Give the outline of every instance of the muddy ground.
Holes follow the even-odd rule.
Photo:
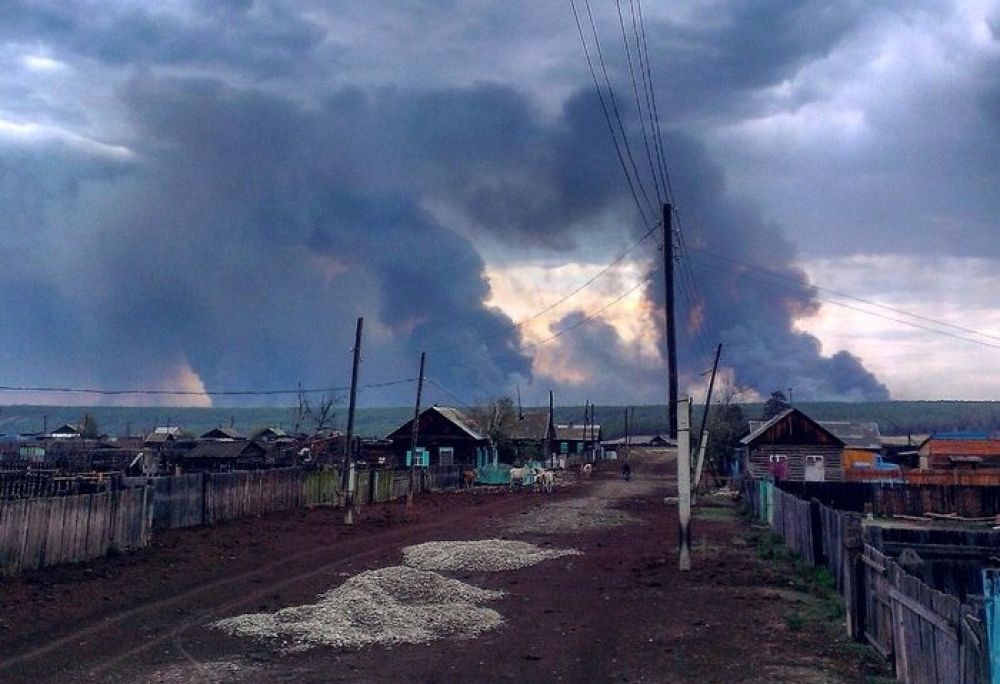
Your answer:
[[[403,522],[401,505],[367,507],[355,527],[344,527],[340,510],[313,509],[205,528],[158,533],[148,550],[86,564],[51,569],[0,582],[0,681],[225,682],[485,682],[866,682],[885,674],[869,650],[847,641],[838,604],[820,574],[790,563],[763,530],[751,526],[726,499],[706,499],[695,513],[693,571],[681,574],[676,567],[677,517],[663,499],[673,493],[671,457],[662,452],[638,459],[632,482],[621,481],[613,464],[600,465],[588,481],[567,472],[554,494],[496,489],[430,494],[418,498],[419,519]],[[451,576],[478,587],[505,591],[505,596],[490,605],[503,616],[504,625],[470,640],[459,634],[430,643],[374,646],[348,651],[324,647],[290,653],[278,643],[231,636],[209,625],[220,618],[305,604],[359,572],[401,564],[403,547],[431,540],[515,539],[583,552],[513,571],[459,573]]]

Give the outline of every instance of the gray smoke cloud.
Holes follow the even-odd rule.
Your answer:
[[[0,65],[9,76],[0,87],[0,283],[3,288],[0,371],[10,384],[156,385],[188,364],[209,389],[346,383],[355,316],[366,316],[365,382],[413,376],[420,349],[431,351],[430,375],[471,401],[532,381],[531,360],[508,316],[487,306],[492,245],[546,259],[606,263],[620,247],[615,238],[643,231],[622,179],[567,7],[528,2],[395,5],[244,0],[149,4],[13,1],[0,6]],[[793,385],[797,398],[887,398],[887,388],[848,352],[824,349],[794,323],[819,305],[797,257],[897,251],[992,255],[996,252],[995,199],[1000,78],[995,50],[970,51],[959,75],[893,90],[894,97],[845,103],[862,111],[867,144],[843,151],[835,144],[794,144],[777,164],[763,152],[767,136],[734,143],[741,126],[834,100],[842,83],[888,88],[856,73],[871,43],[891,58],[912,30],[948,49],[974,10],[946,3],[908,3],[903,7],[809,1],[647,9],[649,40],[667,151],[701,302],[680,301],[683,380],[695,382],[716,340],[739,381],[763,393]],[[561,397],[662,400],[645,361],[604,322],[594,321],[559,339],[560,351],[593,370],[590,381],[562,389]],[[626,122],[638,144],[612,8],[595,7]],[[371,403],[410,401],[411,387],[367,391]],[[766,286],[733,260],[781,274],[785,288]],[[646,295],[657,311],[662,295],[656,276]],[[564,315],[555,330],[579,321],[580,311]]]

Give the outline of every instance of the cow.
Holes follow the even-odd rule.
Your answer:
[[[477,471],[474,469],[466,469],[462,471],[462,483],[464,488],[472,488],[477,478]]]

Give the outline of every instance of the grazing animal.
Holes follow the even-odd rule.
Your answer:
[[[477,478],[477,471],[473,469],[468,469],[462,471],[462,480],[464,488],[472,488]]]
[[[552,493],[555,479],[555,475],[554,471],[544,470],[536,474],[536,482],[540,483],[543,490],[547,493]]]
[[[581,475],[587,478],[591,477],[592,471],[592,465],[588,463],[581,465],[580,471]]]
[[[523,486],[525,477],[533,472],[531,468],[525,467],[513,468],[509,471],[510,473],[509,477],[510,477],[509,485],[512,490],[515,480]]]

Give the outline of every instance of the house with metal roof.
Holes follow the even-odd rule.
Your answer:
[[[951,433],[934,433],[921,443],[918,449],[919,466],[921,470],[940,470],[1000,468],[1000,436],[987,433],[963,432]]]
[[[417,447],[426,451],[428,458],[427,465],[465,465],[476,466],[486,462],[488,456],[491,452],[489,440],[472,418],[456,408],[435,405],[423,410],[419,415]],[[396,463],[407,464],[407,455],[412,447],[412,434],[413,420],[410,419],[389,433],[385,438],[392,441]]]
[[[845,442],[830,430],[797,409],[789,408],[767,421],[751,423],[751,432],[740,440],[746,472],[753,478],[794,481],[814,481],[843,480],[842,457]]]

